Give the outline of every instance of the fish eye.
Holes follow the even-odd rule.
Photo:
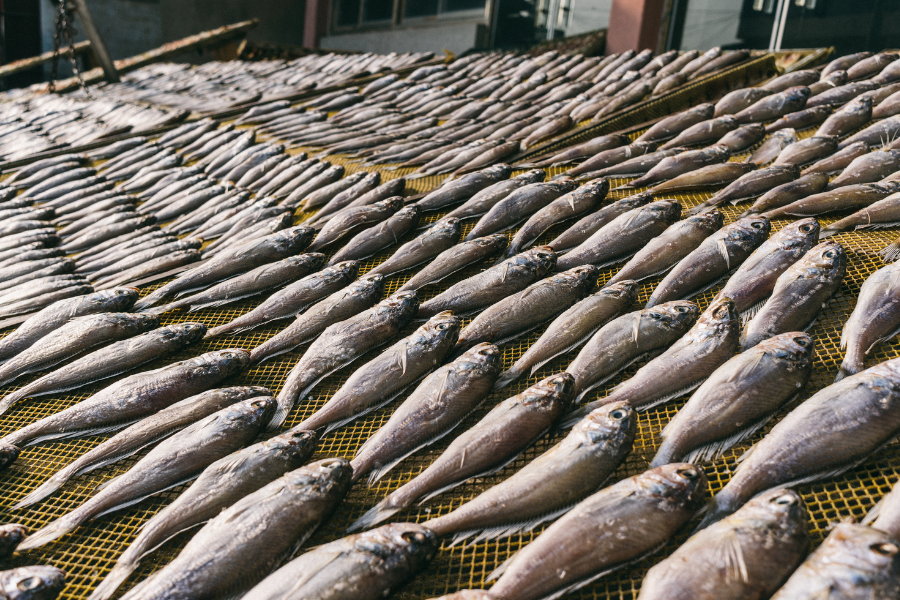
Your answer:
[[[713,312],[713,316],[716,318],[724,318],[727,314],[728,312],[727,307],[721,306],[716,308]]]
[[[835,257],[835,252],[832,250],[827,250],[827,251],[823,253],[823,256],[830,259]]]
[[[758,221],[754,222],[751,225],[753,228],[758,229],[762,228],[762,223]]]
[[[447,323],[440,323],[437,328],[440,330],[445,330],[449,328],[449,324]]]
[[[421,532],[405,532],[401,534],[401,538],[408,543],[421,543],[426,540],[426,536]]]
[[[814,227],[810,224],[805,224],[800,227],[800,230],[804,232],[808,232],[812,230],[813,228]]]
[[[328,469],[332,469],[342,465],[343,461],[336,459],[330,459],[322,462],[321,467]]]
[[[803,337],[796,337],[798,338],[794,338],[795,343],[802,347],[806,347],[809,346],[810,342],[809,338]]]
[[[251,405],[255,408],[263,408],[267,406],[268,402],[269,401],[263,400],[256,400],[258,401],[254,401]]]
[[[697,469],[693,467],[688,467],[677,470],[676,473],[689,480],[693,480],[699,478],[699,473]]]
[[[616,409],[610,413],[610,417],[614,419],[615,420],[621,420],[625,418],[626,416],[626,411],[625,411],[621,409]]]
[[[685,313],[689,312],[689,311],[688,307],[681,305],[677,306],[676,305],[675,311],[681,313]]]
[[[27,591],[36,589],[41,586],[42,582],[40,578],[32,576],[24,579],[18,582],[17,586],[20,591]]]
[[[888,542],[883,542],[870,545],[870,549],[874,552],[878,554],[883,556],[890,557],[894,556],[900,552],[900,548],[896,545],[892,543]]]
[[[797,500],[795,496],[788,494],[784,494],[778,496],[771,501],[774,503],[783,506],[790,506],[796,504]]]

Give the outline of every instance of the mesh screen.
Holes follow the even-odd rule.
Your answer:
[[[62,598],[86,598],[137,534],[137,527],[171,501],[183,488],[175,488],[130,508],[94,520],[58,541],[11,561],[11,565],[52,564],[68,571],[68,583]],[[31,447],[2,475],[3,493],[0,497],[0,522],[20,522],[35,530],[89,499],[96,487],[132,466],[136,457],[76,478],[44,502],[25,510],[12,511],[8,508],[56,471],[108,437],[98,436]],[[841,287],[809,332],[817,339],[814,373],[803,393],[803,399],[832,382],[841,358],[840,331],[855,303],[862,282],[882,264],[876,253],[897,236],[891,231],[850,232],[836,236],[849,252],[849,269]],[[812,542],[819,543],[831,525],[848,516],[861,518],[900,476],[900,448],[895,442],[843,476],[798,487],[810,510]],[[507,558],[541,532],[541,527],[533,532],[467,547],[444,547],[431,564],[394,596],[405,599],[431,598],[463,588],[488,586],[484,579]],[[422,471],[451,441],[446,439],[404,461],[373,487],[357,484],[335,514],[307,543],[309,547],[341,537],[346,527],[386,495]],[[424,504],[399,513],[394,519],[420,522],[451,510],[522,467],[563,436],[559,433],[546,437],[497,474],[468,482]],[[641,414],[633,451],[614,475],[613,481],[645,471],[658,446],[658,434],[686,400],[685,396]],[[675,548],[687,536],[688,527],[658,554],[605,577],[568,597],[575,598],[634,599],[646,570]],[[409,393],[386,406],[341,428],[322,439],[316,458],[339,455],[350,458]],[[101,383],[76,394],[46,397],[23,403],[0,418],[0,436],[71,405],[102,387]],[[235,347],[250,349],[276,333],[283,326],[276,324],[235,336],[204,341],[189,349],[144,367],[152,368],[215,349]],[[276,357],[234,379],[230,384],[264,385],[277,392],[300,354],[296,352]],[[322,406],[355,368],[377,354],[377,349],[318,385],[307,400],[292,411],[285,427],[293,426]],[[564,369],[578,350],[551,361],[530,378],[522,379],[490,397],[460,428],[473,426],[496,403],[547,376]],[[211,326],[222,324],[258,305],[259,297],[213,309],[164,315],[163,324],[197,319]],[[738,456],[765,433],[766,428],[713,463],[704,465],[713,493],[727,483]],[[182,534],[148,557],[122,589],[126,589],[172,559],[191,535]],[[543,333],[543,327],[503,345],[503,369],[507,368]],[[487,266],[480,264],[422,291],[425,300]],[[869,365],[900,355],[896,342],[880,345],[869,358]],[[595,400],[636,371],[639,362],[585,398]],[[712,190],[674,195],[688,209],[712,195]],[[412,193],[438,185],[439,177],[411,181]],[[654,278],[641,285],[639,303],[645,303],[660,278]],[[386,293],[394,292],[411,274],[402,274],[389,278]],[[709,304],[721,284],[696,298],[702,310]],[[390,249],[364,262],[363,273],[390,255]],[[748,206],[723,207],[728,223]],[[361,168],[345,156],[335,156],[331,162],[346,164],[351,171]],[[538,243],[556,237],[565,225],[549,230]],[[602,270],[601,283],[613,276],[616,266]],[[403,175],[404,171],[382,171],[386,178]],[[788,222],[774,221],[773,233]],[[611,199],[625,197],[623,192],[612,192]],[[799,134],[803,137],[813,134],[809,129]],[[823,226],[836,219],[823,218]],[[18,386],[2,388],[4,394]],[[732,158],[740,161],[749,153]],[[474,224],[468,221],[464,233]]]

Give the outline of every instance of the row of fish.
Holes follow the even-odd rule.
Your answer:
[[[469,344],[469,350],[467,352],[465,346],[456,341],[460,345],[450,344],[457,347],[458,351],[466,351],[468,354],[481,351],[490,350],[490,344],[485,344],[480,336],[488,335],[487,340],[496,341],[501,344],[503,335],[516,334],[516,330],[503,329],[506,326],[518,327],[521,324],[510,319],[505,324],[503,319],[498,319],[497,315],[509,314],[518,316],[523,310],[532,308],[531,299],[534,298],[538,305],[534,309],[534,316],[532,317],[536,321],[536,324],[540,324],[574,303],[584,296],[596,280],[596,268],[591,265],[596,263],[591,259],[582,264],[566,265],[569,268],[562,268],[554,253],[545,248],[536,248],[520,254],[514,251],[503,267],[504,274],[501,279],[493,278],[494,276],[479,277],[475,282],[468,282],[462,287],[460,292],[450,296],[448,298],[432,304],[432,307],[428,307],[424,312],[418,305],[418,300],[414,294],[398,295],[382,303],[383,307],[380,308],[380,319],[385,323],[381,326],[387,328],[372,333],[372,338],[367,338],[365,334],[361,334],[360,323],[372,320],[371,318],[357,320],[352,326],[344,326],[343,330],[339,328],[332,331],[334,335],[327,334],[320,337],[321,343],[317,339],[314,353],[308,352],[305,354],[298,366],[303,365],[302,369],[295,368],[290,380],[291,394],[296,393],[298,398],[303,396],[305,387],[314,383],[310,379],[311,375],[317,372],[327,374],[329,368],[339,368],[343,363],[341,362],[354,356],[352,353],[364,351],[367,347],[368,339],[378,340],[387,338],[389,339],[402,327],[395,324],[398,320],[409,319],[417,312],[421,318],[431,316],[429,323],[433,326],[441,324],[445,325],[445,330],[459,330],[458,324],[455,326],[452,323],[453,316],[444,314],[441,311],[445,309],[449,301],[449,306],[462,314],[472,310],[478,311],[490,305],[490,308],[486,314],[491,315],[491,318],[482,319],[478,327],[471,331],[469,336],[464,335],[465,332],[459,334],[459,340],[465,344]],[[512,428],[508,425],[530,426],[532,429],[518,430],[517,435],[514,431],[512,434],[516,436],[513,441],[518,445],[530,443],[534,439],[533,435],[530,438],[527,433],[532,432],[535,436],[544,432],[550,427],[548,425],[564,416],[566,411],[564,410],[569,403],[571,403],[575,396],[575,377],[571,374],[554,376],[533,387],[509,401],[515,400],[514,402],[509,402],[503,411],[499,411],[493,418],[475,427],[461,436],[454,443],[459,442],[459,445],[455,447],[460,448],[465,457],[466,448],[479,450],[482,456],[472,456],[473,464],[464,466],[475,470],[484,468],[497,463],[491,461],[502,461],[503,456],[494,454],[492,456],[488,448],[485,448],[482,440],[489,440],[495,431],[504,432]],[[333,404],[350,404],[360,399],[362,400],[362,406],[333,406],[328,411],[328,413],[319,417],[326,424],[338,423],[349,415],[351,419],[359,413],[354,414],[353,411],[365,410],[378,405],[380,398],[359,398],[360,391],[379,391],[379,387],[372,387],[371,382],[377,381],[377,386],[385,387],[385,395],[397,393],[390,388],[391,385],[402,385],[405,382],[403,374],[398,377],[396,373],[387,376],[383,371],[389,369],[392,363],[400,359],[399,349],[393,347],[378,357],[383,357],[383,363],[378,363],[377,359],[361,368],[354,374],[354,387],[348,387],[342,396],[339,392],[332,400],[337,399],[339,402]],[[575,585],[585,578],[585,576],[591,576],[603,570],[603,565],[588,565],[588,574],[585,571],[573,572],[572,579],[565,582],[553,582],[555,578],[551,576],[549,582],[546,568],[535,569],[528,566],[528,557],[523,557],[523,562],[517,564],[515,560],[501,575],[501,581],[497,584],[499,587],[493,591],[498,597],[529,597],[524,588],[536,585],[553,586],[553,589],[558,590],[559,587],[567,588],[556,584],[572,582]],[[729,256],[723,259],[728,267],[730,260],[735,260],[739,265],[742,261],[751,262],[747,255],[756,250],[768,234],[768,221],[753,216],[747,223],[754,222],[761,226],[756,228],[746,225],[744,228],[732,227],[730,231],[739,231],[739,235],[734,236],[735,241],[746,244],[740,249],[745,254],[733,254],[741,244],[735,244],[735,250],[727,250],[727,242],[732,238],[726,235],[722,236],[723,242],[712,244],[714,248],[724,245]],[[407,490],[393,498],[400,501],[399,504],[402,504],[405,499],[402,497],[418,494],[414,499],[428,494],[428,486],[438,485],[441,481],[448,481],[452,484],[455,476],[465,476],[466,472],[454,472],[452,469],[449,471],[447,469],[459,463],[458,455],[454,461],[453,453],[450,453],[450,447],[446,458],[442,455],[442,458],[435,462],[435,467],[426,479],[429,479],[423,493],[423,482],[418,482],[415,487],[418,489]],[[705,332],[705,339],[722,335],[723,328],[718,325],[719,320],[729,323],[726,328],[730,332],[737,331],[738,320],[734,308],[729,308],[728,298],[724,296],[717,303],[715,308],[712,308],[697,323],[706,320],[705,327],[696,329],[714,330]],[[828,283],[834,286],[830,293],[820,292],[823,295],[816,296],[819,299],[819,308],[813,311],[813,317],[821,307],[821,302],[832,294],[834,289],[840,282],[840,263],[846,259],[839,245],[827,243],[818,249],[820,252],[812,256],[824,255],[827,251],[832,251],[831,261],[828,264],[831,268],[828,271],[832,276]],[[274,597],[284,597],[285,584],[283,582],[288,580],[292,583],[297,580],[297,573],[303,573],[303,568],[309,569],[310,561],[314,561],[317,550],[307,557],[307,562],[295,567],[301,571],[286,571],[280,580],[277,578],[269,582],[268,590],[264,587],[256,592],[260,597],[270,597],[263,594],[276,594]],[[498,290],[491,289],[498,283],[503,283],[511,268],[521,265],[522,266],[534,270],[536,267],[538,275],[530,275],[533,279],[521,287],[522,284],[520,282],[513,283],[510,287]],[[576,291],[571,298],[574,298],[568,306],[563,304],[556,312],[541,314],[541,307],[546,307],[549,304],[548,300],[540,301],[540,298],[549,290],[549,295],[547,297],[559,302],[561,290],[570,289],[569,287],[576,283],[583,286],[580,292]],[[798,333],[785,334],[784,341],[793,344],[792,352],[799,357],[796,360],[800,363],[805,351],[807,355],[811,355],[811,341],[808,336]],[[170,571],[165,576],[160,576],[153,585],[156,586],[148,592],[150,595],[146,597],[154,597],[152,594],[160,593],[164,595],[172,592],[164,591],[173,589],[165,587],[170,585],[181,585],[181,583],[171,583],[170,576],[184,577],[186,572],[189,576],[194,569],[182,569],[181,571]],[[462,192],[456,197],[448,198],[448,192],[454,186],[448,185],[440,194],[436,194],[430,200],[434,207],[432,210],[439,210],[443,207],[466,200],[466,192]],[[765,358],[753,359],[755,362],[750,362],[751,353],[754,349],[760,349],[766,342],[761,344],[750,344],[752,348],[734,359],[742,358],[748,363],[731,367],[732,369],[739,369],[739,372],[745,373],[749,367],[751,370],[766,362],[765,357],[768,356],[763,351],[760,355]],[[806,223],[807,230],[800,230],[805,234],[801,245],[806,245],[805,250],[799,252],[793,261],[791,261],[784,268],[790,267],[792,263],[810,251],[816,237],[816,233],[813,233],[811,236],[809,227],[818,230],[818,225],[814,221]],[[695,234],[699,239],[696,245],[681,256],[677,257],[672,264],[678,263],[702,245],[702,243],[710,234],[721,228],[721,219],[718,224],[719,227],[710,228],[710,223],[704,223],[710,232],[705,235]],[[434,550],[433,535],[428,530],[416,532],[416,535],[408,534],[407,536],[420,542],[431,540],[427,545],[431,549],[425,552],[433,554]],[[674,304],[680,304],[681,311],[673,311],[679,314],[689,314],[693,317],[690,322],[697,318],[699,311],[695,307],[691,310],[691,305],[682,301],[667,301]],[[373,448],[376,451],[373,463],[380,471],[385,464],[397,459],[388,454],[384,456],[379,456],[377,447]],[[685,471],[674,478],[680,480],[692,480],[688,473],[693,469],[693,477],[695,480],[700,472],[696,468],[689,465],[677,465]],[[412,430],[407,430],[405,435],[402,430],[398,432],[388,432],[387,439],[395,444],[400,440],[405,442]],[[518,300],[515,296],[537,282],[542,284],[541,288],[531,292],[527,297],[529,301],[523,302]],[[563,190],[554,197],[546,201],[545,196],[536,200],[532,206],[540,206],[542,202],[551,202],[575,190]],[[352,335],[358,335],[361,338],[359,341],[364,348],[348,347],[347,342],[350,340]],[[618,283],[620,287],[626,292],[629,284],[632,290],[634,285],[624,275]],[[561,534],[567,531],[572,534],[575,521],[565,521],[565,528],[561,527],[558,530]],[[713,252],[700,253],[694,257],[694,260],[712,260]],[[523,479],[518,482],[518,486],[511,486],[509,491],[514,493],[521,490],[524,487],[522,484],[528,481],[523,473]],[[559,538],[547,538],[546,548],[556,547],[561,541]],[[407,349],[409,348],[413,338],[403,339],[403,356],[407,356]],[[563,272],[559,276],[544,277],[555,267]],[[511,181],[506,179],[509,175],[508,171],[504,176],[491,181],[490,184],[497,184],[503,181]],[[652,306],[645,310],[659,310],[668,302],[661,299],[658,306]],[[423,347],[423,360],[422,365],[428,365],[428,349]],[[631,407],[628,404],[621,404],[619,408],[624,408],[626,417],[631,414]],[[525,508],[533,508],[533,503],[527,499],[518,505]],[[683,520],[670,526],[676,528],[689,518],[693,511],[686,511],[688,514]],[[488,526],[482,525],[483,527],[492,529],[504,525],[503,523],[489,523]],[[538,559],[542,556],[541,545],[536,547],[534,557]],[[603,199],[595,200],[595,204],[585,210],[585,213],[595,209]],[[706,218],[714,224],[716,218],[714,212],[712,216],[708,214],[701,217]],[[539,209],[533,208],[522,216],[528,218]],[[420,209],[429,210],[429,204],[422,199]],[[787,309],[793,309],[795,303],[788,300],[784,304]],[[714,389],[706,392],[706,398],[718,395]],[[614,405],[606,404],[597,407],[596,410],[605,410]],[[385,535],[382,529],[374,530],[371,535]],[[702,227],[704,225],[699,218],[691,226]],[[550,220],[551,224],[573,217],[565,215],[557,221]],[[275,402],[276,405],[283,405],[285,403],[280,396]],[[723,373],[720,377],[722,380],[735,379]],[[549,410],[550,414],[541,414],[540,412],[533,412],[539,409]],[[514,219],[511,222],[513,227],[524,219]],[[639,208],[650,206],[650,197]],[[773,316],[777,318],[781,317],[780,311],[773,311]],[[784,271],[779,271],[772,279],[777,280]],[[507,530],[517,523],[507,524],[502,530]],[[533,415],[542,417],[536,421],[532,421],[530,417]],[[506,573],[511,567],[516,567],[512,570],[512,576],[507,576]],[[680,215],[680,207],[672,221],[677,220]],[[534,242],[534,240],[526,240],[523,248]],[[483,515],[483,512],[480,512],[477,509],[472,511],[477,516]],[[539,230],[534,237],[535,240],[545,230]],[[449,528],[439,532],[440,526],[435,525],[438,529],[434,529],[440,533],[451,530]],[[732,354],[737,346],[735,342],[728,356]],[[200,277],[200,285],[204,285],[208,282]],[[540,595],[534,597],[544,597],[546,590],[540,591]],[[809,306],[814,308],[815,302],[811,298]],[[483,501],[490,503],[497,500],[488,498]],[[801,328],[788,328],[786,331],[791,332]],[[728,333],[737,342],[737,337],[734,334]],[[347,541],[342,541],[344,544],[348,544],[352,538],[347,538]],[[594,186],[602,186],[603,184],[595,181]],[[472,525],[464,520],[462,524],[465,526]],[[760,371],[760,377],[765,378],[764,371]],[[498,375],[496,366],[495,366],[494,379]],[[777,349],[780,356],[784,351],[780,348]],[[604,500],[603,507],[609,503],[608,499]],[[880,373],[875,373],[874,376],[885,377]],[[413,405],[407,410],[414,411],[415,407]],[[400,367],[403,371],[408,367],[404,365]],[[847,378],[846,381],[851,381],[855,376]],[[394,329],[395,333],[392,334],[386,333]],[[489,356],[491,352],[480,352]],[[526,521],[529,517],[527,514],[523,516]],[[325,359],[319,363],[319,356]],[[606,190],[602,191],[601,195],[605,196]],[[623,308],[631,303],[623,303]],[[809,356],[807,356],[806,364],[809,364]],[[409,381],[414,381],[417,377],[412,377]],[[587,494],[597,488],[587,490]],[[558,343],[565,343],[566,340],[560,340]],[[472,295],[473,297],[470,301],[467,296]],[[610,258],[619,258],[618,254]],[[679,291],[673,292],[676,294],[684,293]],[[438,363],[432,362],[432,368]],[[323,427],[322,423],[314,427]],[[660,533],[656,528],[653,533]],[[799,369],[801,377],[803,368]],[[690,287],[686,288],[689,293],[691,291]],[[794,384],[795,391],[799,386]],[[613,313],[610,317],[614,317],[617,313]],[[763,230],[763,233],[753,233]],[[762,293],[763,298],[766,296],[765,292]],[[418,336],[424,336],[424,331]],[[740,497],[740,494],[735,494],[735,497]],[[448,250],[453,249],[455,246],[451,246]],[[837,284],[834,284],[835,278],[837,279]],[[368,317],[376,313],[369,313]],[[810,318],[808,312],[805,317]],[[533,484],[530,485],[531,488],[536,487]],[[507,215],[502,215],[504,218],[508,218]],[[655,239],[652,235],[649,240]],[[812,260],[812,257],[806,261],[809,262]],[[475,324],[478,322],[478,319],[472,323]],[[440,352],[437,349],[431,352]],[[632,323],[634,322],[634,317],[631,318]],[[347,354],[348,349],[352,354]],[[475,194],[469,193],[469,197]],[[746,245],[749,238],[749,246]],[[719,251],[719,257],[723,252]],[[404,259],[401,255],[398,259]],[[688,323],[685,329],[690,327]],[[495,350],[493,351],[495,356],[497,354]],[[470,362],[472,360],[472,356],[469,357]],[[494,506],[493,504],[487,504],[488,506]],[[729,512],[735,508],[732,506]],[[185,565],[190,563],[178,563]],[[698,395],[702,388],[697,391]],[[352,410],[348,413],[347,408]],[[186,281],[178,286],[184,285]],[[665,223],[670,226],[672,223]],[[663,228],[664,232],[668,227]],[[797,318],[802,319],[803,315]],[[421,440],[426,443],[428,440]],[[432,228],[437,229],[437,225]],[[428,303],[423,303],[423,307]],[[801,342],[806,342],[805,346]],[[684,380],[681,381],[683,387]],[[283,406],[278,406],[280,410]],[[415,450],[415,446],[410,449]],[[454,450],[454,452],[459,452],[459,450]],[[354,465],[354,475],[356,465]],[[502,494],[499,496],[503,500]],[[309,593],[309,589],[304,592]],[[477,530],[476,533],[483,531]],[[682,227],[685,227],[685,224],[682,224]],[[794,252],[797,253],[798,251],[795,249]],[[428,313],[434,311],[431,315]],[[499,331],[493,331],[499,328]],[[483,391],[481,397],[484,397]],[[296,399],[290,401],[293,403]],[[329,404],[332,404],[332,401],[329,401]],[[699,487],[700,484],[694,484]],[[509,450],[511,453],[514,449]]]

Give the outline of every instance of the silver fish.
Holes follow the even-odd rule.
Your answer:
[[[880,269],[868,277],[861,287],[856,305],[843,328],[841,338],[841,350],[846,352],[836,380],[862,371],[865,367],[865,358],[877,345],[894,337],[900,327],[900,312],[897,305],[898,295],[896,291],[900,282],[900,264],[893,264]]]
[[[248,444],[258,435],[275,408],[275,401],[270,397],[260,397],[240,402],[216,412],[173,435],[166,442],[154,448],[125,473],[113,480],[83,504],[30,535],[17,547],[18,552],[42,546],[72,531],[91,518],[129,506],[151,495],[193,478],[208,465]]]
[[[317,442],[315,433],[306,431],[291,431],[253,445],[218,460],[207,467],[187,490],[141,527],[141,532],[121,556],[107,576],[92,592],[89,600],[107,600],[140,565],[140,561],[160,545],[180,532],[214,518],[218,513],[287,473],[301,467],[314,452]]]
[[[775,336],[732,358],[716,370],[696,391],[661,432],[662,443],[651,463],[652,467],[679,461],[697,463],[715,460],[731,447],[749,437],[765,425],[780,408],[797,397],[811,375],[814,346],[812,338],[805,333],[791,332]]]
[[[60,594],[65,585],[66,572],[58,568],[49,566],[26,566],[0,572],[0,593],[10,600],[53,600]]]
[[[507,246],[507,236],[503,234],[494,234],[481,238],[456,244],[445,250],[438,255],[426,266],[422,268],[397,290],[400,291],[417,291],[424,286],[436,283],[466,267],[480,261],[489,256],[497,254]],[[409,256],[422,256],[422,254],[411,252],[416,249],[411,247]]]
[[[244,592],[266,577],[278,565],[300,547],[343,499],[350,485],[350,469],[346,459],[328,458],[290,472],[240,500],[209,521],[192,539],[172,562],[123,596],[129,600],[158,600],[175,598],[224,597],[237,591]]]
[[[351,525],[349,531],[368,528],[386,519],[420,499],[427,500],[471,478],[486,474],[506,464],[548,431],[568,408],[574,394],[574,379],[569,373],[561,373],[542,380],[519,394],[501,402],[475,425],[455,439],[443,453],[426,469],[412,480],[390,494]]]
[[[281,425],[294,405],[305,397],[324,377],[347,365],[367,352],[391,340],[413,317],[419,306],[419,300],[414,292],[400,292],[389,297],[372,308],[338,323],[328,326],[310,346],[290,372],[278,396],[278,408],[268,427],[270,431]]]
[[[460,234],[461,228],[459,219],[455,217],[445,217],[432,225],[417,237],[399,247],[392,256],[368,272],[368,274],[378,274],[386,277],[409,269],[428,261],[454,246]]]
[[[447,312],[436,315],[408,336],[402,339],[353,372],[348,379],[329,399],[324,405],[296,426],[294,430],[319,430],[326,427],[326,433],[391,401],[443,362],[456,343],[460,328],[459,319]]]
[[[448,514],[428,521],[423,525],[443,536],[454,534],[453,543],[476,535],[474,543],[487,539],[501,538],[532,529],[541,523],[553,519],[587,496],[598,490],[631,450],[636,428],[637,416],[630,406],[624,402],[598,408],[575,426],[565,438],[507,479],[492,487]]]

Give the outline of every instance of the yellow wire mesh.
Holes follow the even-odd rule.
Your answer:
[[[122,511],[95,520],[48,546],[12,559],[9,565],[52,564],[69,572],[63,599],[86,599],[135,536],[138,527],[175,497],[183,488],[176,488]],[[9,507],[53,473],[105,439],[105,435],[41,445],[25,450],[18,462],[1,475],[0,522],[20,522],[34,530],[86,501],[97,486],[134,465],[133,458],[74,479],[49,499],[29,509],[10,512]],[[839,335],[865,279],[883,265],[876,253],[896,237],[892,231],[851,232],[835,236],[849,252],[849,269],[841,287],[810,331],[817,343],[813,375],[803,394],[803,399],[832,382],[841,358]],[[843,476],[799,487],[809,509],[813,542],[821,541],[830,526],[848,516],[861,518],[900,476],[900,447],[895,442]],[[394,596],[405,600],[431,598],[467,587],[488,587],[485,578],[506,559],[541,532],[541,527],[533,532],[467,547],[444,547],[429,566]],[[383,497],[422,471],[451,441],[447,439],[408,458],[374,486],[356,485],[333,517],[308,541],[308,547],[341,537],[347,526]],[[397,514],[394,519],[421,522],[451,510],[517,470],[557,441],[562,433],[546,437],[497,474],[467,482],[425,504]],[[658,433],[687,399],[683,397],[641,414],[633,451],[614,475],[615,481],[644,471],[658,446]],[[647,569],[669,553],[687,536],[686,529],[658,554],[605,577],[568,598],[634,600]],[[354,421],[322,439],[316,458],[339,455],[349,458],[405,398],[406,393],[386,407]],[[69,406],[105,385],[101,383],[78,393],[31,400],[0,417],[0,436]],[[252,348],[276,333],[284,324],[274,324],[240,335],[204,341],[180,353],[147,365],[145,369],[226,347]],[[256,366],[228,383],[265,385],[277,393],[303,348]],[[322,406],[356,367],[378,354],[376,350],[321,383],[290,416],[285,427],[293,426]],[[519,380],[500,393],[492,393],[482,408],[468,417],[459,430],[472,426],[496,403],[551,374],[563,370],[578,350],[549,362],[532,377]],[[211,327],[228,321],[258,305],[257,297],[215,309],[164,315],[163,324],[198,319]],[[764,434],[765,430],[705,467],[713,493],[727,483],[738,456]],[[148,558],[126,584],[128,588],[171,560],[190,538],[190,533],[178,536]],[[506,369],[542,334],[543,328],[503,345],[503,365]],[[479,264],[422,291],[423,300],[431,297],[454,283],[487,267]],[[869,365],[900,355],[896,342],[880,345],[869,358]],[[688,209],[712,195],[712,190],[672,195]],[[592,401],[634,373],[641,364],[637,364],[585,398]],[[423,191],[439,183],[437,177],[410,182],[412,190]],[[643,282],[639,303],[644,304],[660,278]],[[394,292],[411,274],[402,274],[389,278],[386,293]],[[389,249],[364,262],[362,273],[383,261],[391,253]],[[729,223],[748,206],[722,208]],[[720,285],[695,299],[705,309]],[[552,240],[565,226],[557,226],[538,241]],[[601,283],[609,279],[618,267],[603,269]],[[401,175],[404,171],[383,171],[385,178]],[[782,228],[788,221],[774,221],[773,230]],[[612,192],[611,200],[626,196],[623,192]],[[348,161],[348,157],[331,157],[332,162]],[[812,134],[812,129],[798,133],[802,138]],[[424,221],[434,221],[439,215],[429,215]],[[158,284],[146,287],[144,294],[156,288]],[[349,171],[360,167],[347,162]],[[824,217],[823,225],[837,220]],[[18,386],[0,389],[5,394]]]

